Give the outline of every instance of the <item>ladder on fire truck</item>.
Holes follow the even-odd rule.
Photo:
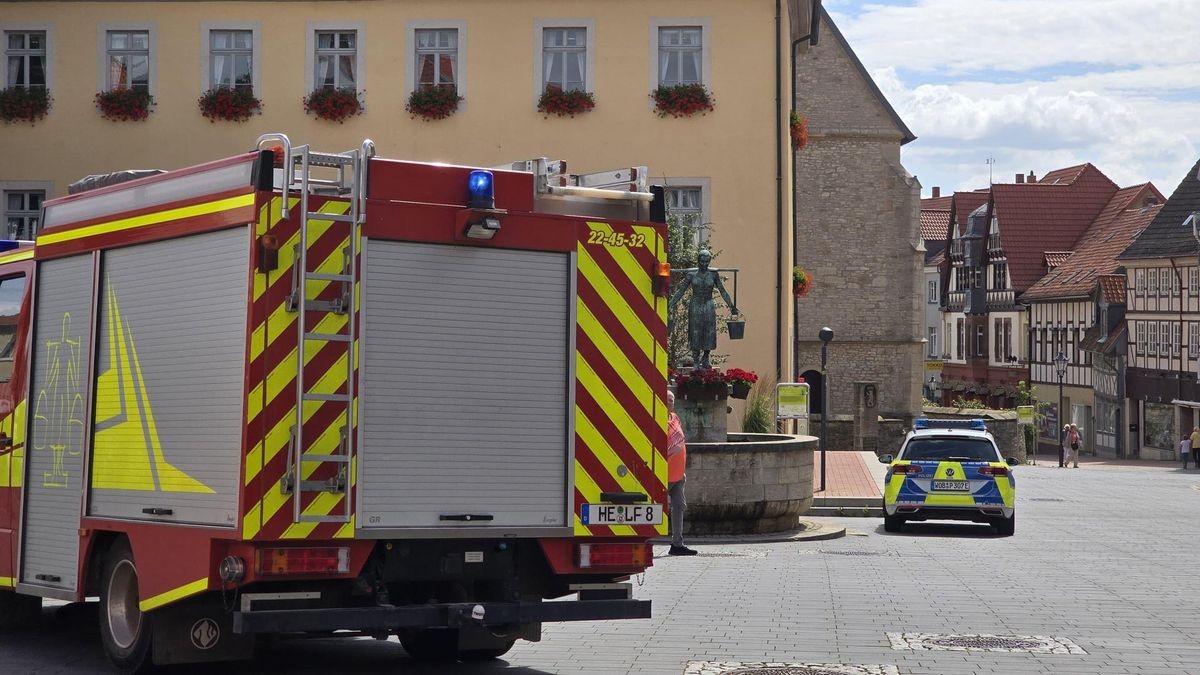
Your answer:
[[[295,248],[292,289],[287,308],[297,314],[296,381],[296,412],[288,447],[288,475],[282,488],[293,496],[293,523],[350,522],[353,511],[348,491],[353,442],[355,386],[355,359],[358,264],[359,230],[365,218],[367,167],[375,152],[374,143],[367,138],[358,149],[338,153],[316,152],[307,145],[293,146],[285,134],[265,134],[258,139],[258,148],[281,145],[284,164],[280,184],[282,196],[281,218],[288,219],[291,193],[298,193],[299,240]],[[345,412],[345,424],[340,427],[337,449],[330,453],[310,452],[311,440],[307,438],[304,429],[306,403],[337,403]],[[310,350],[319,350],[331,345],[344,352],[347,373],[344,393],[315,392],[304,368]],[[342,269],[335,273],[317,271],[308,257],[313,222],[321,222],[345,231],[347,244],[344,248]],[[311,211],[309,201],[311,195],[349,198],[349,213],[342,214]],[[323,515],[303,513],[307,494],[317,498],[325,494],[341,496],[340,504]],[[321,319],[330,314],[346,316],[345,332],[316,332]],[[309,295],[318,295],[331,284],[341,284],[340,293],[332,300],[313,299]],[[307,480],[304,472],[305,464],[313,468],[309,475],[328,472],[320,470],[327,465],[334,467],[332,475],[322,480]],[[314,177],[313,169],[324,170],[325,179]]]
[[[534,173],[535,192],[538,196],[566,200],[613,200],[648,203],[654,200],[648,184],[649,172],[645,165],[583,174],[570,174],[567,169],[567,163],[563,160],[553,160],[545,158],[535,158],[492,167],[498,169]]]

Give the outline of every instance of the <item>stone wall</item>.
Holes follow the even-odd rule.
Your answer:
[[[810,295],[797,301],[798,328],[796,354],[798,372],[819,368],[820,343],[815,335],[821,326],[833,327],[836,335],[829,348],[830,412],[838,415],[855,413],[854,381],[879,381],[878,413],[888,417],[906,417],[920,411],[924,356],[923,283],[924,248],[919,235],[919,182],[900,165],[900,146],[906,132],[891,115],[888,107],[854,59],[848,46],[827,22],[822,29],[826,39],[797,58],[796,107],[809,121],[809,144],[795,154],[796,204],[796,263],[812,272],[815,284]]]
[[[984,419],[988,430],[992,434],[1003,457],[1007,458],[1016,457],[1022,464],[1027,460],[1022,427],[1017,421],[1017,412],[1010,410],[989,410],[954,408],[925,407],[923,416],[933,419]],[[897,454],[907,433],[911,428],[911,424],[902,420],[881,418],[879,423],[880,429],[878,454]]]
[[[784,531],[797,528],[799,516],[809,512],[813,495],[813,454],[817,441],[815,437],[763,434],[730,434],[726,443],[688,444],[685,534],[744,534]]]

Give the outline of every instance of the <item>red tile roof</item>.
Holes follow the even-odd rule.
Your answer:
[[[1098,284],[1103,298],[1110,304],[1126,304],[1127,282],[1125,274],[1105,274],[1098,277]]]
[[[1057,170],[1048,175],[1058,181],[1051,183],[997,184],[992,186],[992,210],[998,222],[1002,248],[1007,256],[1011,285],[1020,292],[1029,288],[1044,275],[1044,252],[1068,250],[1094,222],[1118,191],[1118,186],[1092,165],[1087,163],[1080,168]]]
[[[950,210],[952,206],[953,195],[949,195],[935,198],[921,198],[920,205],[921,210]]]
[[[950,213],[949,209],[943,210],[926,210],[923,206],[920,213],[920,222],[921,236],[923,240],[944,242],[946,238],[948,228],[950,221]]]
[[[1038,183],[1047,184],[1060,184],[1073,182],[1090,164],[1081,164],[1052,171],[1047,174],[1038,181]]]
[[[1148,183],[1116,191],[1076,243],[1072,254],[1026,290],[1021,299],[1028,300],[1086,297],[1091,294],[1102,276],[1112,275],[1120,267],[1117,258],[1129,245],[1140,231],[1148,225],[1161,208],[1161,204],[1149,207],[1142,207],[1146,195],[1155,195],[1161,202],[1161,195],[1152,184]],[[1113,288],[1113,295],[1120,304],[1125,302],[1124,277],[1119,275],[1120,289]],[[1001,221],[1002,237],[1005,232],[1005,224]],[[1051,253],[1044,253],[1047,260],[1051,257]]]
[[[971,192],[956,192],[953,196],[953,218],[951,222],[957,225],[960,232],[964,232],[967,226],[970,213],[982,205],[988,202],[989,190],[978,190]]]
[[[1064,262],[1072,255],[1073,251],[1046,251],[1044,254],[1044,264],[1049,270],[1059,266]]]

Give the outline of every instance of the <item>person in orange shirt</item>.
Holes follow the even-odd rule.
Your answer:
[[[683,545],[684,512],[686,508],[685,494],[686,444],[680,420],[675,411],[675,397],[673,392],[667,391],[668,415],[668,447],[667,451],[668,469],[668,497],[670,512],[671,546],[668,555],[696,555],[698,552]]]

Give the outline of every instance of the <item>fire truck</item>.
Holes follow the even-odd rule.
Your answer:
[[[0,242],[0,303],[14,318],[0,326],[0,505],[0,621],[9,626],[37,621],[43,598],[77,602],[98,596],[101,641],[111,663],[128,673],[157,665],[247,658],[260,635],[396,636],[411,656],[423,659],[485,659],[502,655],[519,639],[537,641],[544,622],[648,618],[651,603],[633,598],[630,580],[652,566],[651,538],[666,534],[666,297],[669,275],[661,189],[648,187],[645,168],[573,176],[564,163],[542,159],[487,169],[377,158],[372,141],[348,152],[320,152],[268,133],[247,154],[121,182],[121,176],[92,177],[85,190],[45,203],[37,242]]]

